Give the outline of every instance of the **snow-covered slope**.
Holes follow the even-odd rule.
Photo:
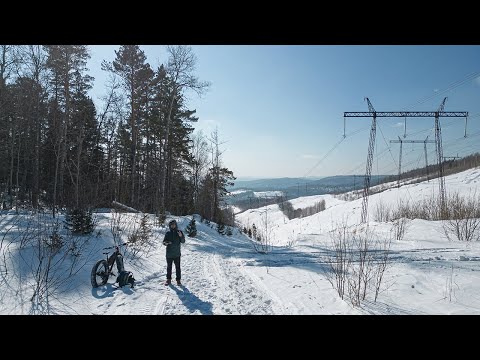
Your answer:
[[[330,195],[319,195],[292,200],[294,207],[308,207],[324,198],[327,207],[325,211],[305,218],[288,220],[276,205],[248,211],[238,215],[237,219],[244,225],[261,224],[266,214],[276,243],[271,253],[262,255],[254,251],[251,240],[236,230],[231,237],[219,235],[215,229],[197,221],[198,236],[194,238],[187,237],[182,249],[182,286],[163,286],[166,272],[165,249],[161,244],[165,229],[154,226],[150,247],[138,254],[138,258],[126,256],[125,268],[132,271],[139,284],[134,288],[115,289],[111,278],[109,284],[93,290],[90,284],[90,271],[95,261],[103,257],[101,248],[112,244],[111,213],[99,213],[96,234],[89,240],[77,262],[85,265],[49,298],[49,307],[32,308],[33,280],[34,273],[28,264],[34,263],[28,248],[18,235],[32,223],[26,214],[18,216],[12,212],[0,214],[0,254],[10,259],[6,265],[0,261],[0,314],[38,313],[97,314],[480,314],[480,244],[453,242],[446,239],[440,222],[417,220],[411,221],[404,239],[393,243],[390,265],[384,275],[384,287],[376,303],[369,298],[359,307],[352,307],[348,301],[342,300],[327,279],[328,267],[325,262],[325,255],[329,252],[330,239],[328,231],[344,218],[351,225],[359,222],[361,210],[361,199],[349,202],[339,200]],[[370,197],[369,206],[370,217],[377,203],[395,204],[400,199],[413,201],[436,194],[438,186],[435,180],[391,189]],[[473,193],[477,189],[480,179],[480,167],[446,177],[447,192]],[[389,236],[392,224],[371,222],[371,226],[379,236]],[[129,226],[139,219],[139,214],[124,215],[122,240],[126,240]],[[181,229],[185,228],[191,217],[177,217]]]
[[[360,222],[363,198],[348,202],[340,200],[330,195],[317,195],[290,200],[294,208],[305,208],[312,205],[324,198],[326,205],[326,210],[308,217],[289,220],[283,213],[276,204],[261,208],[248,210],[237,215],[236,219],[243,226],[251,227],[254,222],[257,227],[265,227],[265,217],[267,216],[269,226],[272,230],[272,244],[277,245],[285,245],[291,241],[293,236],[302,237],[303,234],[316,234],[331,230],[344,220],[350,225],[356,224]],[[409,185],[405,185],[398,188],[394,186],[384,191],[371,195],[368,201],[368,214],[371,223],[375,212],[380,203],[393,208],[400,201],[408,201],[412,203],[424,199],[428,199],[438,194],[438,180],[432,180]],[[457,192],[462,195],[474,195],[476,189],[480,189],[480,168],[476,168],[445,177],[445,187],[449,193]],[[476,195],[480,195],[479,190]]]

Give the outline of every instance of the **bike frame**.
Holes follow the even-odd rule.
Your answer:
[[[108,275],[109,277],[112,273],[113,268],[114,264],[117,264],[117,268],[118,272],[122,271],[123,269],[123,257],[120,252],[119,247],[119,246],[115,246],[115,251],[109,256],[108,257],[108,252],[103,254],[107,254],[107,259],[106,259],[108,267],[107,272],[108,270]],[[119,257],[120,255],[121,259],[119,261]],[[121,267],[119,263],[119,262],[121,262]],[[122,244],[121,246],[127,244]]]

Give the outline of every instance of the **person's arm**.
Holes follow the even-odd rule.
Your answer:
[[[178,233],[180,240],[181,243],[185,243],[185,237],[182,231],[180,230],[178,230]]]
[[[167,232],[164,237],[163,244],[164,245],[166,246],[171,243],[167,241],[167,236],[168,232]]]

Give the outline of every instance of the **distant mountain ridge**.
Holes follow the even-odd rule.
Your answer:
[[[313,178],[287,178],[289,177],[279,178],[235,181],[235,185],[228,190],[246,189],[248,190],[259,191],[282,190],[290,191],[307,186],[307,192],[309,188],[313,189],[338,187],[357,188],[363,187],[364,175],[338,175],[317,179]],[[385,175],[372,175],[371,180],[371,185],[373,185],[387,176]]]
[[[246,189],[258,191],[276,190],[281,189],[287,188],[291,186],[297,185],[297,183],[302,183],[316,181],[302,178],[290,178],[284,177],[286,178],[259,179],[255,180],[238,180],[234,181],[235,185],[230,189]]]
[[[275,203],[279,201],[289,200],[304,196],[342,193],[350,191],[363,189],[364,183],[364,175],[341,175],[337,176],[332,176],[319,179],[305,178],[284,178],[262,179],[246,181],[235,181],[234,186],[227,189],[233,193],[227,199],[228,205],[234,205],[241,209],[263,206],[270,203]],[[370,185],[372,186],[376,185],[386,178],[386,175],[372,175]]]

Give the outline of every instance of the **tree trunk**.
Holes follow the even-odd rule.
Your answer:
[[[64,121],[62,125],[62,130],[60,152],[59,177],[59,195],[63,205],[65,201],[64,196],[64,189],[63,191],[64,183],[64,178],[65,164],[67,152],[67,138],[69,122],[70,104],[70,92],[68,70],[66,75],[65,73],[65,81],[64,85],[65,89],[65,112]],[[69,68],[69,60],[67,57],[66,62],[66,68]]]
[[[17,215],[18,213],[18,208],[17,203],[19,192],[19,179],[20,161],[21,141],[21,137],[19,133],[18,138],[18,146],[17,157],[16,176],[16,189],[15,204]],[[26,170],[27,169],[23,170],[26,171]]]
[[[75,191],[75,196],[76,208],[78,209],[80,204],[79,203],[79,190],[80,178],[81,168],[80,170],[81,162],[81,157],[82,149],[84,134],[84,127],[82,122],[80,129],[80,133],[78,136],[78,141],[77,158],[77,162],[76,166],[77,170],[76,176]]]
[[[174,86],[172,97],[170,104],[167,118],[165,138],[163,155],[161,163],[161,168],[160,191],[161,195],[160,204],[160,212],[162,215],[165,214],[165,199],[166,193],[165,189],[166,181],[166,175],[167,155],[169,151],[169,139],[171,116],[175,95],[177,89]]]
[[[58,148],[56,151],[56,158],[55,173],[54,180],[53,199],[53,218],[55,218],[56,208],[57,203],[56,203],[58,179],[59,164],[60,158]]]
[[[35,117],[35,134],[34,157],[34,162],[32,175],[33,179],[32,180],[33,184],[32,199],[32,204],[35,209],[38,209],[39,185],[39,161],[40,153],[39,155],[40,143],[40,119],[37,117]],[[39,100],[37,94],[37,113],[39,110]]]
[[[137,143],[136,124],[136,116],[134,103],[135,99],[134,94],[134,84],[133,80],[134,78],[133,67],[132,69],[131,80],[130,82],[131,88],[130,92],[131,96],[131,123],[132,133],[131,158],[132,167],[131,172],[131,187],[130,191],[131,205],[134,206],[135,204],[135,184],[136,162],[136,147]]]

